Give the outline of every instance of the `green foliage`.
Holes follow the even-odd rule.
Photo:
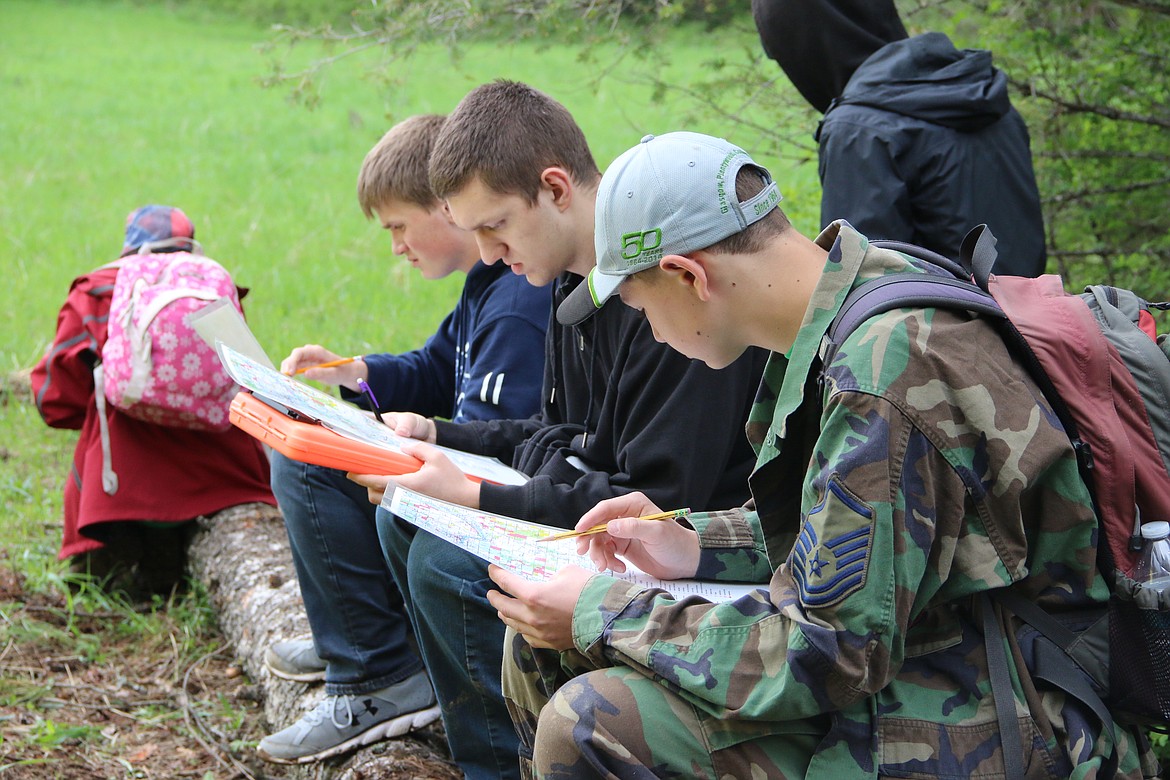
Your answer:
[[[18,642],[27,647],[34,646],[56,647],[67,646],[77,657],[86,661],[94,661],[101,660],[101,642],[90,633],[79,629],[75,622],[77,611],[76,605],[72,603],[65,607],[53,611],[54,621],[48,622],[31,618],[25,615],[11,621],[4,627],[4,634],[7,639]],[[127,615],[132,614],[131,610],[126,610]]]
[[[422,35],[401,44],[412,53],[409,62],[384,58],[391,48],[375,48],[335,61],[311,80],[321,105],[311,113],[290,102],[285,91],[260,89],[257,82],[280,53],[286,73],[310,67],[331,51],[326,42],[302,40],[291,48],[274,44],[266,56],[255,45],[278,35],[253,24],[208,18],[208,12],[181,4],[175,9],[90,0],[71,2],[10,0],[0,4],[0,28],[25,30],[0,48],[0,78],[6,101],[0,116],[0,158],[0,254],[6,261],[6,291],[19,306],[0,307],[0,371],[32,366],[51,339],[57,310],[73,277],[117,256],[125,213],[148,201],[180,205],[190,214],[208,254],[224,263],[251,292],[245,302],[250,323],[268,352],[277,357],[306,342],[321,343],[343,353],[409,349],[431,334],[457,293],[460,278],[427,283],[391,256],[388,239],[361,215],[353,192],[357,169],[366,151],[392,123],[417,112],[448,112],[471,87],[496,77],[520,78],[556,96],[575,113],[603,166],[646,132],[662,132],[683,126],[720,133],[724,120],[711,113],[696,123],[682,114],[682,95],[664,92],[640,71],[618,68],[626,57],[619,38],[586,48],[558,47],[534,37],[504,47],[496,41],[460,44],[459,55]],[[690,81],[704,73],[706,60],[747,51],[747,37],[731,48],[692,27],[670,32],[683,56],[658,62],[665,80]],[[818,191],[815,170],[775,156],[761,145],[767,164],[784,170],[786,205],[799,226],[816,229]],[[428,3],[382,4],[372,12],[388,14],[399,7],[413,22]],[[608,67],[611,77],[594,86],[595,76]]]
[[[1170,155],[1170,85],[1164,64],[1170,53],[1170,6],[1149,3],[1049,0],[1025,3],[951,1],[942,4],[943,14],[926,19],[948,30],[948,15],[961,6],[980,21],[970,45],[993,48],[997,62],[1019,91],[1014,101],[1027,118],[1032,132],[1037,174],[1044,202],[1051,270],[1061,272],[1072,289],[1101,281],[1142,291],[1153,299],[1164,300],[1170,291],[1170,216],[1165,207],[1170,191],[1170,177],[1166,173]]]
[[[0,531],[0,548],[7,552],[7,563],[21,570],[32,588],[54,589],[61,576],[61,567],[54,558],[60,537],[61,491],[62,480],[69,470],[69,454],[77,435],[72,432],[51,432],[46,429],[35,408],[26,398],[13,393],[10,387],[0,381],[0,427],[5,433],[0,449],[0,509],[5,519]]]
[[[622,15],[639,24],[659,18],[667,18],[701,23],[708,30],[716,29],[731,23],[735,17],[741,15],[743,8],[742,3],[731,0],[674,0],[667,2],[660,0],[626,0],[622,4]]]
[[[51,687],[45,685],[30,683],[22,679],[5,677],[0,677],[0,706],[11,707],[36,701],[52,693]]]
[[[265,24],[318,24],[329,23],[340,24],[352,13],[353,0],[171,0],[172,4],[181,7],[185,14],[197,14],[215,23],[228,16]],[[150,0],[135,0],[146,7],[158,4]]]
[[[1170,181],[1165,172],[1170,158],[1170,88],[1164,64],[1170,54],[1170,5],[1132,0],[1039,0],[1030,4],[997,0],[898,0],[911,33],[934,29],[949,33],[959,46],[990,48],[1016,88],[1016,104],[1029,122],[1045,213],[1051,271],[1062,273],[1070,290],[1100,282],[1135,288],[1156,301],[1170,296],[1170,212],[1165,209]],[[320,39],[333,47],[332,55],[290,72],[277,57],[269,84],[290,82],[296,95],[312,103],[321,69],[351,51],[375,52],[386,71],[412,61],[421,46],[443,43],[457,56],[476,41],[538,41],[551,50],[572,46],[579,60],[594,65],[590,87],[599,93],[620,78],[651,86],[655,99],[669,98],[676,108],[677,126],[697,129],[696,121],[718,119],[726,135],[754,151],[765,149],[780,158],[806,164],[816,155],[810,137],[815,120],[773,63],[764,60],[746,4],[731,5],[715,0],[392,0],[369,6],[355,3],[352,27],[343,35],[328,29],[282,29],[274,41],[285,45]],[[680,41],[703,41],[698,47],[677,45]]]
[[[44,747],[56,747],[68,741],[74,743],[81,741],[100,738],[100,728],[96,726],[59,724],[49,719],[39,719],[33,731],[33,741]]]
[[[1163,766],[1166,766],[1170,760],[1170,735],[1158,732],[1150,732],[1149,735],[1155,751],[1159,756]]]

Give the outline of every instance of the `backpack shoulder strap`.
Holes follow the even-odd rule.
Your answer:
[[[117,492],[119,485],[118,477],[114,469],[112,459],[112,451],[105,394],[104,370],[100,357],[92,368],[95,387],[95,400],[99,429],[99,438],[102,457],[102,481],[103,491],[109,495],[113,495]]]
[[[1010,669],[1004,644],[1005,638],[990,599],[986,593],[981,593],[978,600],[982,618],[982,627],[992,694],[1000,730],[1000,736],[1006,780],[1025,780],[1025,771],[1023,761],[1023,743],[1015,708],[1015,697],[1010,675]]]
[[[1106,684],[1108,661],[1103,665],[1094,656],[1100,647],[1073,649],[1082,643],[1082,635],[1067,628],[1044,609],[1006,588],[1000,588],[979,594],[979,604],[983,617],[983,629],[992,688],[1003,743],[1006,777],[1023,779],[1021,736],[1013,705],[1014,697],[1004,644],[1005,634],[991,604],[996,601],[1005,609],[1038,631],[1045,638],[1034,646],[1033,667],[1028,670],[1031,675],[1058,688],[1090,709],[1100,722],[1103,731],[1114,744],[1115,748],[1103,761],[1099,778],[1114,778],[1120,761],[1116,749],[1116,729],[1114,720],[1097,687]],[[1088,660],[1089,669],[1080,659]]]
[[[968,311],[1000,320],[1007,319],[1000,307],[988,292],[988,280],[997,255],[995,248],[996,239],[985,224],[971,230],[964,239],[959,260],[952,260],[928,249],[904,242],[881,240],[871,242],[872,246],[897,251],[927,263],[928,273],[909,272],[889,275],[865,282],[850,293],[828,329],[828,339],[833,353],[866,319],[895,309],[925,307]]]
[[[873,246],[897,251],[923,261],[946,271],[956,278],[964,279],[969,278],[970,273],[961,262],[952,259],[933,251],[917,245],[899,241],[881,239],[869,242]]]
[[[851,291],[828,330],[830,340],[837,345],[843,342],[867,319],[898,308],[944,308],[969,311],[998,319],[1005,318],[1003,311],[991,296],[970,282],[929,273],[908,272],[889,275],[870,280]]]

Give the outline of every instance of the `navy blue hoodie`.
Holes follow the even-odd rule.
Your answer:
[[[469,271],[456,306],[422,348],[399,354],[371,354],[364,357],[369,369],[369,383],[383,410],[408,410],[430,417],[443,417],[458,422],[506,417],[525,417],[538,409],[544,364],[542,350],[552,297],[550,287],[534,287],[502,263],[487,265],[479,262]],[[342,397],[365,406],[365,398],[342,387]]]

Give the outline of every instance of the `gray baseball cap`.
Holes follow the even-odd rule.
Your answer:
[[[722,139],[692,132],[674,132],[658,136],[648,135],[612,163],[602,177],[596,202],[595,225],[596,268],[557,308],[557,320],[563,325],[575,325],[599,310],[627,276],[656,266],[664,255],[685,254],[708,247],[743,230],[772,211],[782,198],[768,171],[757,163],[743,150]],[[736,176],[745,165],[757,170],[767,185],[756,195],[741,204],[736,195]]]

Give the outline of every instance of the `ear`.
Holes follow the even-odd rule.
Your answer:
[[[550,192],[553,204],[562,211],[568,208],[573,196],[573,182],[569,173],[560,167],[553,166],[543,170],[540,177],[541,185]]]
[[[675,282],[691,288],[699,299],[705,302],[710,300],[711,296],[710,281],[706,263],[701,255],[689,256],[673,254],[664,256],[659,263],[659,267]]]

